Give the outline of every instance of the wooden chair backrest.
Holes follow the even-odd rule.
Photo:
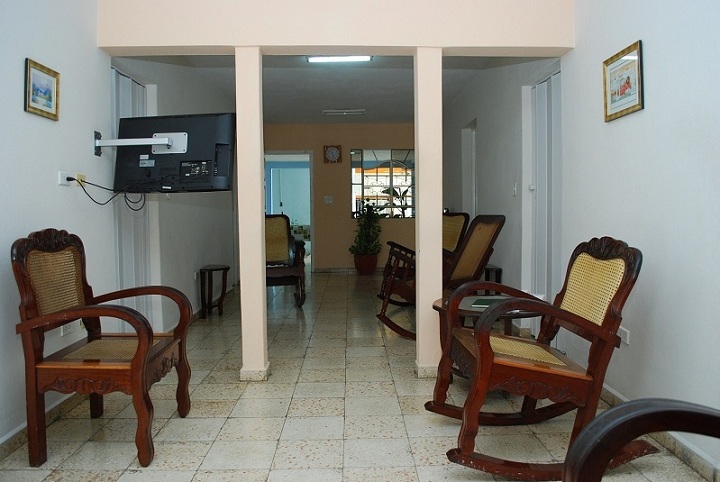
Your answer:
[[[571,255],[564,285],[554,300],[555,305],[580,316],[602,327],[609,332],[615,333],[620,325],[622,308],[639,275],[643,254],[636,248],[629,247],[625,242],[608,237],[592,239],[579,245]],[[593,338],[580,330],[572,329],[575,333],[587,339]],[[568,327],[560,320],[553,320],[553,323]],[[549,329],[557,331],[555,327]]]
[[[85,251],[80,238],[67,232],[50,228],[33,233],[26,238],[19,239],[13,244],[11,252],[13,270],[21,295],[20,311],[22,320],[28,319],[73,307],[85,305],[87,300],[93,297],[91,288],[87,283],[85,272]]]
[[[442,248],[450,252],[455,251],[460,241],[463,237],[466,231],[469,220],[469,215],[466,213],[449,213],[443,213],[442,242]]]
[[[456,287],[465,282],[478,279],[488,262],[493,250],[493,246],[505,222],[505,215],[480,215],[475,217],[470,225],[446,271],[444,287]]]
[[[294,246],[291,239],[291,234],[290,221],[287,215],[283,214],[276,215],[265,215],[265,234],[266,260],[267,264],[292,264]]]

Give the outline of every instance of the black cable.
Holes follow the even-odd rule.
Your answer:
[[[127,191],[119,191],[87,181],[80,181],[70,175],[65,179],[70,182],[77,182],[83,190],[87,197],[95,203],[101,206],[107,205],[109,203],[115,198],[123,193],[126,206],[131,210],[137,212],[141,211],[145,205],[145,193],[140,193],[140,198],[137,200],[130,199]],[[103,202],[98,201],[89,193],[85,187],[86,184],[114,193],[110,198]],[[131,206],[139,204],[141,206]]]

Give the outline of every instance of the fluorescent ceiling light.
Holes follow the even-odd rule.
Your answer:
[[[327,109],[322,111],[322,114],[326,116],[334,116],[355,115],[366,115],[366,109],[360,108],[356,108],[354,109]]]
[[[371,60],[373,58],[371,56],[363,55],[358,55],[354,56],[313,56],[307,57],[307,61],[311,63],[319,63],[342,62],[366,62]]]

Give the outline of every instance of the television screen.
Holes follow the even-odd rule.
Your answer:
[[[114,188],[116,192],[144,193],[157,192],[201,192],[231,190],[234,166],[235,134],[235,114],[229,113],[121,118],[119,124],[118,139],[134,139],[169,138],[172,145],[129,145],[117,147],[115,169]]]

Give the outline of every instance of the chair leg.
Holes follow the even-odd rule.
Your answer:
[[[443,354],[438,366],[438,373],[433,393],[433,400],[426,402],[425,407],[426,410],[453,418],[458,419],[462,419],[462,411],[460,407],[446,403],[449,386],[452,381],[452,368],[453,362],[450,357]]]
[[[305,288],[304,278],[301,276],[299,276],[296,283],[295,301],[297,306],[299,307],[303,305],[305,301],[306,297]]]
[[[475,379],[470,388],[462,412],[462,422],[458,438],[458,447],[463,454],[473,454],[475,446],[475,438],[478,434],[480,415],[480,410],[485,402],[488,386],[487,381]]]
[[[141,466],[145,467],[149,466],[154,457],[154,445],[152,439],[152,424],[154,413],[154,409],[147,390],[143,389],[140,394],[134,391],[132,398],[133,405],[137,415],[137,427],[135,441],[138,452],[138,459]]]
[[[100,418],[104,412],[104,408],[103,395],[97,394],[92,392],[89,396],[90,408],[90,412],[91,418]]]
[[[45,395],[35,392],[34,383],[32,387],[28,383],[27,392],[27,435],[28,441],[29,463],[31,467],[39,467],[47,461],[47,448],[46,429],[45,406]]]
[[[191,370],[185,353],[185,347],[182,345],[180,349],[181,353],[180,358],[176,366],[176,370],[178,374],[178,385],[176,393],[176,400],[178,404],[178,415],[183,418],[187,416],[191,407],[191,403],[189,393],[189,383],[191,374]]]

